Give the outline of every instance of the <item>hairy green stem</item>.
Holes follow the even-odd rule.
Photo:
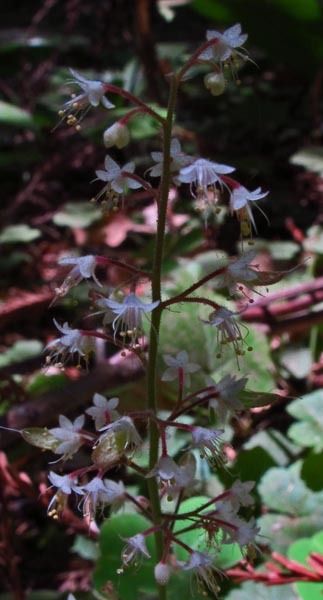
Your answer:
[[[168,106],[167,115],[164,125],[163,152],[163,170],[160,187],[160,193],[158,204],[157,228],[152,273],[152,301],[161,301],[161,282],[166,220],[170,181],[170,151],[172,128],[178,84],[177,78],[173,77],[171,84]],[[149,348],[149,357],[147,373],[147,408],[156,414],[158,410],[156,388],[156,366],[159,334],[162,312],[162,307],[158,306],[152,313]],[[158,459],[159,433],[157,423],[151,419],[149,425],[149,468],[153,469]],[[156,478],[149,478],[148,483],[148,488],[154,522],[157,526],[161,520],[160,500]],[[156,554],[158,562],[163,558],[163,537],[161,531],[155,532]],[[166,586],[159,586],[159,600],[166,600]]]

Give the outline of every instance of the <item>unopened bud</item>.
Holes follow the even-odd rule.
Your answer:
[[[111,126],[104,131],[103,138],[105,147],[108,148],[115,146],[120,149],[127,145],[130,140],[130,135],[129,130],[126,125],[121,124],[120,122],[116,122]]]
[[[217,96],[221,95],[224,91],[225,90],[226,82],[223,73],[218,73],[212,72],[206,75],[205,74],[204,81],[205,87],[210,91],[212,95]]]
[[[156,582],[160,585],[163,586],[167,585],[168,582],[170,577],[170,566],[163,562],[159,562],[155,567],[154,570],[154,574]]]

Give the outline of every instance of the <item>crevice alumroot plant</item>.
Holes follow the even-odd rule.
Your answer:
[[[239,322],[239,314],[203,295],[203,286],[211,281],[227,289],[229,297],[243,292],[248,303],[248,290],[274,283],[281,278],[281,274],[261,271],[254,263],[252,232],[257,232],[252,208],[268,194],[260,189],[249,190],[231,176],[235,167],[184,153],[174,131],[177,93],[182,82],[199,71],[195,66],[202,65],[210,71],[204,77],[205,87],[216,97],[225,92],[226,77],[231,75],[237,81],[238,67],[249,58],[243,47],[247,38],[238,23],[222,33],[208,30],[207,39],[178,71],[169,75],[170,88],[167,110],[162,112],[123,89],[100,81],[90,80],[72,69],[69,84],[78,90],[59,113],[61,120],[79,131],[87,111],[100,105],[111,112],[114,106],[107,96],[119,95],[131,103],[129,112],[105,131],[103,136],[105,148],[123,148],[130,140],[129,121],[135,115],[148,115],[159,123],[162,136],[162,149],[151,153],[153,164],[143,177],[136,173],[134,161],[121,166],[109,155],[105,156],[104,169],[95,171],[102,188],[92,202],[99,203],[105,213],[124,209],[132,190],[144,189],[146,198],[150,195],[157,207],[156,229],[151,272],[105,256],[90,255],[60,259],[59,264],[67,270],[66,278],[56,290],[55,301],[85,279],[89,285],[92,313],[100,323],[99,329],[76,329],[55,321],[59,336],[47,345],[47,365],[63,366],[70,359],[86,367],[99,338],[120,348],[122,357],[131,356],[142,364],[146,379],[145,409],[122,410],[122,399],[95,394],[92,406],[72,421],[61,414],[58,427],[23,430],[22,435],[32,444],[52,451],[58,458],[49,476],[51,493],[48,514],[57,519],[69,505],[82,510],[91,525],[107,516],[108,522],[127,523],[127,516],[137,517],[127,535],[124,528],[114,536],[121,544],[115,570],[108,566],[107,586],[94,592],[101,598],[123,598],[124,580],[130,588],[141,571],[149,574],[139,580],[138,597],[166,599],[179,596],[184,582],[191,597],[214,597],[220,593],[222,552],[229,548],[236,560],[253,552],[259,532],[255,518],[251,515],[253,482],[236,480],[230,488],[216,495],[197,495],[206,490],[198,479],[205,464],[210,470],[223,467],[225,460],[223,433],[227,419],[238,411],[264,403],[264,394],[246,390],[247,378],[239,376],[239,367],[245,353],[252,350],[247,341],[248,333]],[[170,193],[174,188],[191,194],[195,206],[202,216],[202,225],[217,214],[221,202],[227,203],[231,216],[239,220],[241,234],[241,255],[222,264],[186,289],[171,296],[163,285],[163,260]],[[171,310],[184,311],[186,302],[207,307],[190,327],[208,328],[214,332],[219,358],[224,352],[236,354],[237,375],[226,375],[217,381],[209,377],[200,389],[189,393],[191,378],[200,368],[183,348],[177,353],[160,356],[160,331],[162,319],[166,321]],[[107,291],[99,275],[112,264],[122,267],[125,273],[124,285]],[[177,394],[171,410],[160,409],[158,391],[162,381],[177,385]],[[88,465],[69,472],[68,461],[88,447]],[[185,441],[182,447],[172,450],[170,442],[174,431],[181,432]],[[115,472],[125,474],[132,487],[114,479]]]

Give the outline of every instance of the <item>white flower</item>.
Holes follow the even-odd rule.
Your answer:
[[[105,130],[103,134],[103,139],[105,147],[108,148],[115,146],[120,149],[124,147],[129,143],[130,139],[130,133],[128,127],[120,122],[116,122]]]
[[[170,151],[171,161],[170,165],[170,169],[172,173],[177,172],[180,168],[189,164],[194,159],[182,153],[180,142],[175,138],[171,139]],[[152,152],[151,155],[152,158],[157,164],[149,169],[150,176],[155,177],[159,177],[162,175],[163,167],[163,152]]]
[[[70,271],[60,287],[55,289],[56,295],[61,297],[66,295],[67,292],[73,287],[77,285],[84,279],[88,279],[92,278],[98,286],[103,287],[96,277],[95,272],[95,268],[97,264],[97,258],[91,254],[87,256],[79,257],[68,257],[59,259],[58,264],[63,266],[67,266],[71,265],[72,267],[71,271]]]
[[[218,418],[221,423],[225,422],[229,412],[239,411],[243,410],[244,407],[239,398],[239,394],[244,388],[248,380],[245,377],[237,380],[234,376],[226,375],[217,383],[211,378],[207,376],[206,383],[209,386],[213,386],[218,397],[210,399],[209,406],[216,410]]]
[[[214,572],[216,571],[213,563],[215,556],[211,556],[205,552],[192,551],[189,560],[185,563],[179,563],[181,567],[184,571],[192,571],[196,577],[197,583],[198,591],[205,595],[205,587],[216,597],[219,591],[219,587],[217,584]]]
[[[182,183],[189,183],[190,185],[191,192],[194,198],[208,198],[208,187],[211,186],[211,190],[215,194],[216,191],[215,184],[219,184],[222,188],[223,182],[220,175],[230,173],[235,170],[233,167],[226,165],[216,163],[202,158],[196,160],[188,166],[181,168],[177,179]]]
[[[208,429],[203,427],[195,426],[191,429],[192,439],[192,443],[189,448],[199,448],[202,457],[221,459],[221,446],[222,444],[220,438],[223,433],[223,429]]]
[[[182,466],[177,465],[169,456],[164,456],[159,459],[154,467],[146,476],[148,478],[155,476],[157,477],[164,491],[166,491],[168,499],[173,499],[176,494],[183,489],[190,487],[195,483],[194,477],[196,465],[194,461],[190,461]]]
[[[253,191],[250,191],[242,185],[232,190],[230,198],[230,207],[231,213],[236,212],[238,217],[242,224],[241,227],[242,236],[247,237],[250,233],[250,227],[249,223],[251,223],[256,233],[257,233],[256,225],[253,216],[251,207],[248,203],[254,202],[267,196],[269,192],[261,192],[261,187]]]
[[[109,504],[111,505],[113,510],[117,509],[124,503],[125,497],[125,490],[122,482],[117,483],[111,480],[106,479],[102,480],[99,476],[93,478],[90,482],[77,488],[77,493],[84,495],[83,504],[84,515],[88,509],[90,517],[94,517],[97,509],[98,505]]]
[[[109,479],[105,479],[104,482],[105,488],[105,492],[102,494],[103,502],[110,505],[112,511],[117,511],[124,503],[126,499],[126,493],[124,485],[122,481],[116,482]]]
[[[127,416],[124,416],[110,424],[103,427],[99,430],[109,432],[113,431],[116,434],[120,433],[125,435],[125,447],[136,447],[141,446],[142,440],[131,418]]]
[[[185,387],[190,387],[190,373],[194,373],[200,369],[200,366],[197,364],[189,362],[189,357],[187,351],[182,351],[177,354],[175,358],[170,355],[164,355],[163,357],[164,361],[168,367],[164,373],[162,377],[162,381],[171,381],[177,379],[182,380]]]
[[[238,510],[242,506],[249,506],[254,504],[254,500],[252,496],[248,493],[253,489],[255,485],[255,481],[249,481],[241,482],[240,480],[236,480],[232,486],[230,490],[231,494],[229,500],[231,503],[234,510]]]
[[[204,60],[212,60],[222,62],[227,60],[235,55],[239,55],[240,57],[247,58],[246,54],[238,51],[237,49],[243,45],[249,36],[241,33],[241,24],[236,24],[223,32],[223,35],[220,32],[211,30],[207,31],[207,40],[209,41],[214,39],[219,40],[215,44],[209,47],[201,53],[200,58]]]
[[[129,162],[121,168],[109,155],[106,155],[104,163],[105,170],[97,170],[96,173],[98,179],[106,183],[100,193],[96,196],[94,200],[99,200],[103,196],[106,198],[102,201],[108,209],[116,207],[119,199],[119,196],[127,193],[128,189],[137,189],[142,187],[142,184],[135,179],[122,173],[127,173],[131,174],[134,173],[135,167],[134,162]]]
[[[142,534],[137,534],[129,538],[121,538],[128,543],[122,553],[122,558],[123,566],[128,567],[131,563],[136,566],[144,558],[150,558],[150,555],[146,546],[145,536]]]
[[[119,403],[119,398],[114,397],[108,400],[102,395],[96,392],[93,397],[93,404],[95,405],[84,411],[88,414],[94,419],[95,423],[95,427],[98,431],[105,425],[111,423],[109,422],[114,421],[120,417],[119,413],[115,410]]]
[[[227,266],[224,278],[230,294],[232,297],[236,292],[237,283],[242,283],[250,287],[250,284],[256,285],[260,283],[259,277],[259,273],[257,270],[257,265],[250,264],[255,257],[256,253],[253,249],[234,261]]]
[[[95,343],[92,337],[84,334],[77,329],[72,329],[69,327],[67,322],[61,327],[54,318],[54,322],[57,328],[63,335],[59,338],[55,339],[46,346],[45,350],[50,350],[50,353],[46,360],[47,365],[51,363],[52,359],[56,360],[60,357],[63,362],[69,354],[72,355],[76,353],[79,355],[79,360],[82,356],[87,362],[90,353],[95,351]]]
[[[85,115],[90,106],[96,107],[101,103],[105,108],[109,109],[114,108],[114,105],[105,98],[105,87],[103,83],[99,81],[87,79],[76,71],[70,68],[70,71],[74,79],[70,80],[69,83],[78,85],[83,92],[64,103],[63,110],[59,111],[59,116],[63,118],[66,117],[67,124],[73,126],[80,122],[80,121]]]
[[[65,475],[61,476],[53,472],[49,472],[48,477],[52,485],[51,487],[56,487],[57,491],[54,495],[49,504],[47,510],[49,515],[55,519],[65,510],[67,503],[67,498],[73,491],[77,493],[78,486],[77,485],[77,479],[69,475]]]
[[[78,417],[73,422],[63,415],[59,415],[59,423],[60,427],[50,428],[48,432],[61,442],[57,446],[53,451],[56,454],[62,454],[64,459],[70,459],[78,450],[83,442],[83,437],[79,432],[83,427],[85,418],[83,414]]]
[[[147,304],[142,303],[136,295],[131,292],[120,302],[115,300],[102,298],[97,301],[96,305],[104,310],[101,312],[112,311],[112,325],[115,336],[118,332],[124,338],[129,337],[131,345],[136,346],[138,342],[138,338],[142,337],[142,315],[146,316],[146,313],[152,311],[159,305],[159,301]]]
[[[226,541],[229,543],[237,542],[241,548],[248,546],[255,543],[255,539],[261,529],[257,525],[255,518],[251,518],[249,522],[236,518],[233,524],[237,528],[233,529],[233,527],[230,532],[230,538]]]
[[[234,318],[240,313],[235,313],[225,307],[221,307],[212,313],[211,313],[208,321],[201,319],[203,323],[211,325],[217,329],[217,342],[220,347],[231,343],[237,356],[245,354],[242,348],[244,341],[242,337],[240,329]],[[218,357],[222,356],[220,351]]]

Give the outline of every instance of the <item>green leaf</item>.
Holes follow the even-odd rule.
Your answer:
[[[301,478],[302,462],[298,461],[288,468],[272,468],[263,477],[258,488],[264,506],[269,510],[267,514],[259,519],[259,524],[261,528],[261,540],[266,539],[273,550],[284,553],[289,545],[297,539],[311,535],[323,527],[323,492],[314,492],[307,487]]]
[[[132,537],[150,527],[150,523],[143,516],[136,514],[120,514],[112,517],[102,525],[100,533],[99,542],[100,556],[97,562],[93,577],[95,587],[98,591],[109,581],[111,581],[118,595],[124,600],[137,600],[143,591],[152,591],[156,590],[156,584],[153,573],[156,560],[154,541],[153,535],[146,537],[147,548],[151,556],[151,559],[144,559],[140,568],[136,567],[129,567],[120,575],[117,571],[121,568],[122,564],[121,554],[126,545],[124,538]]]
[[[10,125],[21,127],[30,127],[34,126],[34,121],[32,115],[27,111],[21,108],[1,100],[0,101],[0,122]]]
[[[222,569],[229,568],[241,560],[242,554],[238,544],[223,544],[214,562],[215,568]],[[178,535],[182,542],[194,550],[203,552],[208,550],[208,545],[206,536],[203,528],[192,530]],[[181,503],[179,514],[183,513],[194,512],[203,504],[207,503],[211,499],[205,496],[196,496],[188,499]],[[185,561],[189,559],[189,553],[183,548],[176,544],[174,547],[174,552],[178,560]],[[192,525],[192,520],[188,518],[181,520],[176,520],[174,528],[174,533]]]
[[[33,241],[41,236],[41,233],[39,229],[33,228],[28,225],[22,224],[12,225],[6,227],[1,231],[0,236],[0,243],[8,243],[6,244],[15,243],[24,243]]]
[[[294,560],[304,565],[308,568],[310,567],[307,561],[309,557],[310,553],[314,552],[323,555],[323,532],[320,532],[310,538],[298,540],[292,544],[288,550],[288,557],[292,560]],[[323,592],[323,583],[309,582],[296,582],[295,586],[300,597],[304,600],[321,600]]]
[[[64,209],[56,213],[53,218],[54,223],[59,226],[84,228],[88,227],[93,223],[101,218],[101,210],[98,208],[87,202],[70,202],[65,204]]]
[[[225,600],[299,600],[299,596],[296,595],[291,585],[285,585],[265,586],[261,584],[250,581],[247,581],[242,584],[239,589],[231,591],[225,598]]]
[[[323,463],[323,452],[319,453],[310,453],[306,458],[303,463],[301,471],[301,475],[302,479],[309,488],[314,491],[319,491],[323,490],[323,471],[322,467]]]
[[[0,367],[2,368],[12,364],[36,357],[36,356],[40,355],[43,349],[43,345],[40,341],[36,340],[21,340],[16,342],[7,350],[0,355]]]
[[[299,165],[303,167],[308,171],[323,175],[323,148],[319,147],[312,147],[304,148],[299,151],[291,156],[290,160],[291,164]]]
[[[234,11],[227,5],[229,4],[216,0],[194,0],[190,6],[199,13],[208,18],[212,19],[217,22],[227,22],[234,18]]]
[[[287,466],[290,462],[291,455],[295,455],[299,453],[299,447],[291,442],[281,433],[277,430],[270,428],[266,429],[268,430],[260,431],[253,435],[248,442],[244,444],[244,449],[248,450],[258,447],[266,452],[277,465],[282,466]]]
[[[97,559],[99,555],[99,552],[97,543],[81,535],[77,535],[73,544],[71,551],[77,554],[82,558],[93,561]]]
[[[37,373],[33,379],[28,383],[27,387],[28,393],[35,395],[39,395],[49,391],[62,388],[69,380],[67,376],[63,373],[51,375],[46,375],[43,373]]]
[[[294,417],[299,419],[300,423],[295,423],[291,425],[288,431],[288,436],[302,447],[311,447],[317,452],[323,451],[323,390],[319,389],[294,401],[287,407],[287,411]]]

